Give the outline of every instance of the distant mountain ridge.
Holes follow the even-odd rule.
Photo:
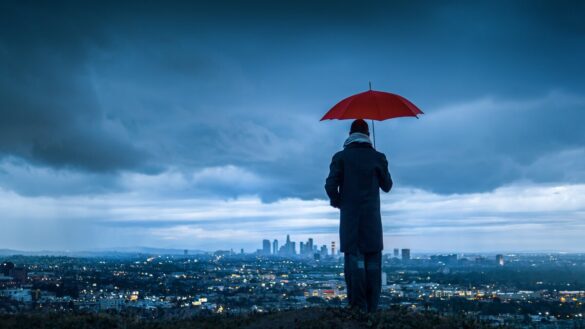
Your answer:
[[[195,249],[171,249],[147,247],[125,247],[121,248],[112,248],[87,251],[58,251],[50,250],[26,251],[10,249],[0,249],[0,256],[12,256],[16,255],[31,256],[58,256],[81,257],[116,257],[137,255],[141,254],[158,255],[184,255],[184,251],[187,250],[189,255],[198,255],[212,253],[206,251]]]

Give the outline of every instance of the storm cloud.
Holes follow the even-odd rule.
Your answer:
[[[236,200],[242,197],[258,197],[261,207],[290,199],[311,202],[324,199],[323,183],[332,154],[339,150],[348,131],[349,121],[318,122],[322,115],[340,99],[366,89],[370,80],[375,89],[398,93],[410,99],[426,113],[419,120],[406,118],[376,123],[377,146],[387,154],[396,186],[443,197],[487,195],[507,186],[578,186],[585,183],[585,21],[585,3],[577,1],[524,1],[475,3],[416,1],[369,2],[335,1],[277,1],[149,2],[5,1],[0,4],[0,190],[29,200],[71,198],[110,198],[117,195],[139,195],[148,200],[191,200],[193,211],[197,211],[197,200]],[[100,214],[89,221],[111,229],[128,227],[117,215]],[[220,222],[209,219],[188,231],[203,236],[222,227]],[[160,225],[181,236],[176,218],[161,216]],[[327,226],[313,228],[321,232],[334,232]],[[128,202],[143,203],[140,199],[123,197]],[[2,219],[17,221],[17,216]]]

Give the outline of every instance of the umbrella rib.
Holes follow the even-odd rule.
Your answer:
[[[378,103],[376,96],[376,94],[373,94],[374,100],[375,105],[376,103],[376,108],[379,119],[380,117],[381,119],[382,115],[379,104]]]
[[[355,99],[355,97],[351,97],[349,100],[349,101],[345,107],[343,111],[343,115],[341,116],[345,116],[346,112],[350,107],[352,103]],[[340,119],[342,119],[341,117]]]

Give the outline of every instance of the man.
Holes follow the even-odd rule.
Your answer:
[[[383,239],[380,209],[380,188],[385,192],[389,192],[393,184],[388,168],[388,163],[384,154],[376,151],[372,146],[369,136],[369,126],[364,120],[358,119],[352,123],[349,136],[344,143],[344,149],[333,156],[329,175],[326,180],[325,189],[330,199],[330,204],[334,207],[340,209],[340,251],[344,253],[344,273],[347,289],[348,300],[350,307],[373,313],[377,308],[381,289],[381,252],[383,248]]]

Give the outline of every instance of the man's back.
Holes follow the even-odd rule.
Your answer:
[[[333,206],[340,208],[341,212],[340,235],[340,251],[345,252],[359,251],[364,252],[374,252],[381,251],[383,247],[379,189],[388,192],[392,186],[392,181],[388,169],[388,165],[385,155],[373,149],[370,143],[355,142],[346,146],[344,150],[337,153],[333,156],[329,175],[326,181],[325,188]]]

